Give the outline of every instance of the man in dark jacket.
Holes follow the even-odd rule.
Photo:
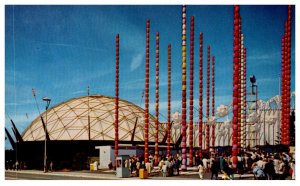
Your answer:
[[[217,181],[218,178],[218,174],[220,167],[219,161],[218,163],[215,159],[212,160],[211,171],[211,180],[212,180],[214,176]]]
[[[274,177],[275,171],[273,161],[272,159],[269,159],[267,163],[265,165],[264,172],[266,175],[268,180],[273,180],[273,175]]]

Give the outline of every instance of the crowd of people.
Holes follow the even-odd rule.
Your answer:
[[[172,156],[168,157],[164,156],[159,156],[158,161],[159,162],[157,166],[158,166],[160,172],[163,177],[177,175],[179,175],[179,172],[181,164],[181,158],[178,154],[177,156]],[[150,155],[149,158],[149,162],[145,163],[144,158],[141,156],[131,156],[129,160],[125,160],[125,167],[129,168],[132,177],[133,176],[139,176],[139,169],[143,169],[147,170],[149,177],[153,171],[155,165],[154,164],[154,159],[152,155]],[[110,162],[109,166],[110,170],[112,168],[112,164]]]
[[[231,154],[222,153],[220,156],[212,153],[210,155],[204,154],[202,158],[196,154],[194,158],[194,166],[198,168],[199,175],[200,179],[204,179],[204,174],[210,174],[210,179],[219,179],[219,174],[222,174],[222,179],[241,179],[243,174],[253,174],[254,179],[262,180],[263,179],[274,180],[295,179],[295,160],[292,154],[284,153],[270,153],[248,152],[237,154],[237,163],[236,167],[233,167],[233,162]],[[158,161],[158,165],[154,165],[154,159],[152,155],[149,156],[149,162],[145,164],[143,157],[132,156],[125,165],[130,169],[131,176],[139,176],[139,169],[146,169],[150,177],[154,166],[157,166],[162,177],[179,175],[181,170],[182,156],[179,154],[169,156],[159,156]]]
[[[263,180],[265,179],[270,180],[276,180],[295,179],[295,160],[292,154],[284,153],[268,153],[248,152],[237,154],[237,163],[236,167],[233,167],[233,163],[232,156],[224,153],[218,157],[218,155],[206,156],[202,158],[196,155],[196,162],[198,166],[199,174],[200,179],[202,179],[205,172],[211,172],[211,179],[218,179],[218,174],[222,173],[223,176],[222,179],[235,179],[233,174],[237,174],[240,180],[242,175],[246,173],[254,175],[254,179]]]

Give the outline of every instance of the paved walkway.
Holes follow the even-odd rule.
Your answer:
[[[138,177],[120,178],[116,177],[115,172],[116,171],[111,170],[107,170],[89,171],[85,170],[81,171],[70,171],[66,172],[60,171],[50,172],[44,173],[43,171],[39,170],[25,170],[19,171],[7,170],[4,172],[11,173],[19,173],[26,174],[43,175],[62,176],[62,180],[64,176],[65,177],[75,177],[83,179],[95,179],[116,180],[134,180],[141,179]],[[185,172],[180,172],[180,176],[164,177],[159,176],[159,172],[158,168],[153,168],[155,169],[151,172],[151,176],[147,179],[156,180],[187,180],[185,179],[194,180],[199,180],[199,176],[197,170],[196,166],[195,168],[190,168]],[[241,177],[240,178],[238,174],[234,174],[236,175],[234,176],[236,180],[242,179],[247,180],[253,180],[254,178],[252,174],[247,174],[241,175]],[[206,180],[210,180],[210,177],[211,173],[205,173],[204,178]],[[222,179],[223,174],[218,174],[219,179]]]

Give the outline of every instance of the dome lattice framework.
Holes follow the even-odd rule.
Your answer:
[[[114,124],[115,118],[114,114],[115,100],[113,97],[103,96],[87,96],[70,99],[53,107],[47,111],[47,122],[46,119],[46,112],[42,113],[41,115],[47,124],[47,130],[51,141],[52,140],[89,140],[89,127],[90,129],[90,140],[97,140],[110,141],[114,140]],[[133,132],[134,132],[134,141],[144,141],[144,110],[141,108],[127,101],[119,99],[119,141],[131,141]],[[45,134],[42,122],[39,115],[25,130],[23,136],[24,141],[41,141],[45,139]],[[154,142],[155,124],[155,118],[150,115],[149,137],[149,141]],[[165,135],[166,131],[164,123],[159,125],[159,141],[162,141]]]

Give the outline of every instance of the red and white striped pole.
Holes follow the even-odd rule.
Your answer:
[[[288,103],[288,96],[289,98],[288,91],[288,23],[286,20],[285,24],[284,41],[283,39],[284,44],[283,47],[284,53],[283,58],[283,80],[282,87],[283,85],[282,102],[282,144],[287,145],[287,140],[289,133],[288,135],[287,126],[289,117],[288,108],[289,104]]]
[[[190,22],[190,96],[189,111],[190,115],[189,113],[189,166],[192,167],[193,165],[193,90],[194,72],[194,16],[192,16]]]
[[[171,44],[169,44],[168,47],[168,116],[167,133],[167,154],[169,158],[170,156],[170,146],[171,132],[170,134],[171,130]]]
[[[119,119],[118,121],[119,111],[119,34],[117,34],[116,37],[116,69],[115,86],[115,144],[114,148],[115,166],[117,165],[117,161],[116,159],[118,155],[118,142],[119,138],[118,129]]]
[[[243,70],[244,74],[243,79],[244,77],[244,88],[243,86],[244,92],[244,116],[243,114],[244,120],[244,131],[243,129],[244,133],[243,135],[244,143],[244,148],[246,148],[246,129],[247,125],[246,121],[247,115],[246,109],[247,111],[247,91],[246,86],[247,88],[247,83],[246,79],[247,75],[246,73],[247,71],[246,54],[246,48],[243,48],[243,52],[244,64],[244,68]]]
[[[149,133],[149,55],[150,37],[150,20],[148,19],[146,23],[146,56],[145,81],[145,119],[144,132],[145,137],[144,138],[145,142],[144,151],[144,157],[145,163],[148,163],[149,153],[148,155],[149,149],[148,151]]]
[[[212,56],[212,116],[214,119],[215,113],[215,56]],[[215,145],[215,124],[213,124],[212,127],[212,140],[211,144],[214,149]]]
[[[282,51],[281,49],[282,54],[281,75],[281,107],[282,107],[281,112],[281,144],[284,144],[285,140],[284,130],[285,118],[285,111],[286,107],[285,103],[286,103],[285,84],[285,73],[286,75],[285,68],[285,35],[283,35],[282,38]]]
[[[205,148],[207,153],[209,152],[209,148],[210,144],[209,145],[210,132],[210,128],[208,123],[210,115],[210,46],[208,46],[207,51],[207,89],[206,93],[207,97],[206,102],[206,110],[207,124],[206,122],[205,142],[206,148]]]
[[[154,164],[157,165],[158,165],[158,150],[159,152],[158,145],[158,139],[159,121],[159,32],[157,32],[156,35],[156,76],[155,77],[156,81],[156,90],[155,94],[156,96],[155,113],[156,117],[155,124],[155,149]]]
[[[181,167],[182,171],[186,171],[187,170],[186,163],[187,158],[186,151],[186,7],[184,4],[182,7],[182,133],[181,131],[182,139],[181,143],[182,153],[182,165]]]
[[[291,5],[289,5],[288,8],[288,13],[287,30],[287,110],[286,119],[287,117],[286,126],[286,130],[287,136],[286,141],[286,145],[290,145],[290,132],[289,134],[290,128],[290,99],[291,91],[290,93],[291,75]]]
[[[239,28],[238,32],[239,38],[238,47],[239,45],[238,52],[239,50],[238,55],[239,60],[238,63],[238,80],[239,78],[238,85],[238,130],[237,128],[238,134],[237,139],[238,153],[240,152],[241,148],[241,18],[239,15],[238,20],[239,24]]]
[[[241,50],[240,57],[241,55],[240,62],[240,82],[241,86],[240,97],[241,108],[240,113],[241,116],[240,121],[240,149],[244,149],[244,137],[243,139],[244,131],[244,47],[244,37],[242,33],[241,35],[241,45],[240,52]]]
[[[233,112],[232,127],[233,131],[232,136],[232,150],[233,168],[236,168],[237,164],[238,141],[238,94],[239,74],[239,36],[239,12],[240,8],[237,4],[234,7],[234,49],[233,68]]]
[[[203,34],[204,33],[200,32],[200,40],[199,57],[199,71],[200,69],[199,76],[199,122],[198,133],[199,151],[199,155],[201,159],[203,157],[202,150],[203,146],[202,148],[203,133],[202,135],[203,125],[203,119],[202,121],[203,115]]]

